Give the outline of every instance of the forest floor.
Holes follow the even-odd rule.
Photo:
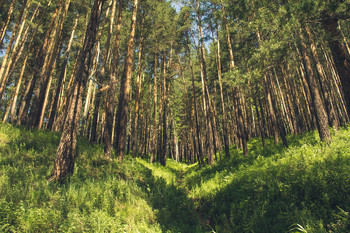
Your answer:
[[[104,157],[102,145],[92,145],[84,138],[79,139],[78,148],[79,157],[76,162],[74,174],[62,184],[48,182],[47,178],[50,174],[60,134],[56,133],[37,131],[30,131],[6,124],[0,125],[0,232],[220,232],[350,232],[350,129],[344,127],[338,131],[332,131],[333,142],[330,146],[321,143],[316,132],[311,132],[301,135],[288,137],[290,147],[286,148],[269,140],[264,148],[259,139],[254,139],[249,142],[249,157],[244,156],[241,151],[231,148],[231,157],[218,161],[212,166],[201,167],[196,164],[177,163],[169,158],[166,168],[157,163],[151,164],[144,158],[133,159],[128,156],[122,163]]]

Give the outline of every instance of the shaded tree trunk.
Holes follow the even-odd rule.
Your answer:
[[[79,13],[75,20],[74,26],[73,26],[70,38],[67,47],[65,55],[64,60],[61,66],[61,70],[59,76],[56,90],[55,95],[53,102],[52,109],[49,119],[47,128],[52,131],[53,129],[54,121],[56,117],[58,108],[59,100],[63,84],[63,82],[66,76],[66,73],[70,51],[73,40],[79,17]]]
[[[104,149],[105,153],[108,157],[111,157],[112,143],[113,130],[115,106],[116,106],[116,88],[117,76],[119,64],[119,57],[120,37],[122,22],[122,2],[123,1],[119,0],[118,11],[117,23],[116,28],[116,36],[112,61],[111,71],[109,83],[109,90],[107,90],[106,109],[106,117],[105,140],[105,145]],[[114,16],[111,18],[109,35],[112,34],[112,28],[114,20]],[[113,4],[113,8],[112,12],[115,11],[116,4],[116,0],[114,0]]]
[[[118,115],[116,123],[116,132],[118,140],[116,144],[117,146],[117,153],[120,160],[124,159],[126,142],[129,107],[129,103],[131,98],[131,79],[133,64],[133,55],[134,39],[136,27],[137,13],[139,2],[139,0],[134,0],[132,18],[132,22],[131,26],[129,39],[128,44],[127,56],[125,62],[124,71],[121,80],[121,85],[119,99],[118,109],[117,113]]]
[[[153,163],[155,160],[155,156],[157,153],[156,139],[157,137],[157,73],[158,53],[158,41],[156,41],[154,59],[154,71],[153,94],[153,123],[152,142],[151,146],[152,148],[150,160],[150,163]]]
[[[316,119],[319,135],[321,140],[327,142],[325,143],[330,143],[331,141],[331,137],[329,129],[328,120],[323,104],[319,90],[317,84],[314,72],[312,67],[311,60],[307,52],[307,47],[303,33],[301,29],[299,34],[301,41],[303,58],[304,60],[307,74],[306,76],[310,90],[311,95],[312,99],[312,103],[316,114]]]
[[[325,30],[329,32],[333,39],[329,41],[329,44],[333,57],[338,74],[341,81],[345,99],[347,111],[349,114],[350,110],[350,56],[345,44],[342,40],[342,36],[338,28],[338,19],[331,17],[327,17],[322,23]]]
[[[14,5],[18,2],[14,0],[15,1],[12,1],[9,7],[7,14],[7,18],[6,20],[1,28],[0,33],[0,47],[6,34],[7,29],[11,18],[14,7]]]
[[[131,131],[132,133],[132,157],[136,157],[137,153],[138,143],[137,139],[138,135],[138,131],[139,125],[138,126],[139,117],[141,94],[142,88],[141,90],[142,84],[142,73],[141,75],[142,70],[143,40],[144,42],[143,31],[143,23],[142,21],[141,30],[141,36],[139,44],[138,65],[137,75],[136,82],[136,89],[135,106],[135,110],[133,122]],[[141,20],[144,21],[144,19]]]
[[[57,151],[51,176],[49,181],[62,181],[66,176],[74,171],[74,164],[76,156],[77,135],[79,128],[82,103],[82,99],[84,91],[84,87],[87,82],[91,61],[93,54],[93,49],[95,42],[102,7],[104,0],[95,0],[91,14],[83,46],[78,60],[79,64],[75,73],[75,79],[71,94],[70,102],[68,108],[68,114],[64,123],[63,130]]]

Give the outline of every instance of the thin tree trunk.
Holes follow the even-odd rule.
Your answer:
[[[104,149],[106,156],[111,157],[112,146],[112,142],[114,119],[114,115],[116,103],[116,87],[119,63],[119,56],[120,38],[122,22],[122,13],[123,7],[122,2],[123,1],[119,0],[118,9],[118,13],[116,29],[116,37],[113,56],[112,61],[111,71],[109,83],[110,87],[107,91],[107,98],[106,105],[107,103],[106,114],[106,118],[105,141],[105,145]],[[112,13],[113,17],[111,17],[109,35],[113,34],[112,33],[112,28],[114,21],[114,17],[115,13]],[[113,7],[112,12],[115,12],[116,4],[116,0],[113,0]]]
[[[55,96],[53,102],[52,111],[51,111],[49,119],[47,128],[52,131],[53,129],[54,121],[56,117],[57,113],[58,103],[59,105],[59,99],[63,83],[64,79],[65,81],[67,67],[68,63],[68,59],[70,54],[71,47],[73,40],[78,21],[79,17],[79,13],[76,18],[74,23],[69,41],[67,47],[64,60],[62,64],[60,73],[57,85]]]
[[[0,31],[0,45],[1,47],[2,43],[7,31],[7,28],[9,24],[12,14],[14,6],[17,2],[16,0],[12,1],[11,0],[11,5],[9,7],[7,14],[7,18],[5,22]]]
[[[32,123],[34,122],[28,122],[28,117],[27,117],[34,90],[39,76],[41,73],[40,69],[41,69],[44,63],[44,58],[48,59],[47,52],[47,51],[51,45],[51,35],[55,25],[55,21],[57,17],[58,13],[58,7],[54,13],[51,20],[49,28],[46,33],[46,35],[44,41],[42,45],[38,50],[36,56],[36,62],[33,68],[32,74],[31,75],[32,77],[25,94],[25,99],[22,104],[20,111],[20,114],[17,123],[20,124],[28,123],[30,125],[34,124]],[[32,103],[33,108],[37,108],[37,106],[36,101],[33,101],[33,105]],[[31,112],[35,113],[35,109],[31,109]],[[61,1],[61,0],[58,2],[58,6],[60,5]],[[36,93],[36,96],[38,96],[38,93]],[[25,119],[27,119],[27,122],[25,122]]]
[[[132,137],[132,157],[136,157],[136,156],[138,152],[137,150],[138,146],[137,140],[138,134],[138,127],[140,104],[140,99],[142,88],[141,90],[142,84],[142,73],[141,75],[142,67],[142,63],[143,43],[144,40],[143,35],[143,23],[144,19],[142,19],[140,42],[139,43],[138,66],[136,82],[136,89],[135,106],[135,110],[133,122],[131,131],[133,136]]]
[[[163,60],[163,68],[162,93],[162,106],[163,104],[162,113],[163,113],[162,118],[162,122],[163,126],[162,133],[161,148],[160,157],[160,161],[161,165],[166,166],[167,150],[167,88],[166,75],[167,77],[166,70],[166,54],[164,51]]]
[[[263,147],[265,147],[265,143],[266,125],[266,121],[264,111],[262,104],[261,98],[260,95],[260,91],[258,85],[256,85],[256,95],[254,95],[254,100],[256,108],[258,120],[260,128],[261,134],[262,143]],[[259,106],[257,105],[256,100],[257,98]],[[261,114],[261,118],[260,120],[260,116],[259,111]],[[260,112],[259,110],[260,108]]]
[[[65,1],[60,8],[57,19],[58,23],[55,23],[53,32],[49,41],[48,47],[45,56],[43,66],[41,69],[37,92],[35,93],[33,101],[33,113],[31,109],[31,121],[30,126],[35,127],[41,128],[42,117],[45,111],[45,106],[44,104],[46,99],[48,86],[50,82],[50,77],[57,59],[57,55],[60,45],[62,34],[63,26],[65,19],[67,15],[70,4],[70,0],[65,0]]]
[[[11,60],[12,58],[16,57],[14,56],[19,41],[19,37],[18,32],[21,32],[21,29],[23,29],[23,24],[22,24],[25,9],[27,5],[27,0],[25,0],[22,6],[21,11],[18,17],[15,27],[13,31],[4,57],[3,58],[0,70],[0,100],[2,99],[5,89],[8,78],[8,75],[6,75],[5,71],[8,71],[11,65]],[[13,49],[12,47],[15,43],[15,47]],[[12,57],[9,57],[10,56],[11,52],[12,53]],[[26,15],[28,14],[28,10],[25,14]],[[10,58],[9,62],[8,60]]]
[[[210,98],[207,85],[207,74],[206,67],[205,50],[203,38],[203,32],[201,20],[200,9],[200,4],[199,0],[197,0],[197,26],[199,30],[198,37],[199,43],[198,50],[198,54],[200,58],[201,76],[202,86],[203,104],[203,108],[205,116],[206,122],[206,135],[207,137],[206,144],[208,155],[208,164],[212,165],[214,162],[214,138],[212,132],[212,127],[213,127],[211,119],[212,115],[211,108],[210,110],[209,104]]]
[[[198,116],[198,110],[196,96],[194,78],[195,78],[194,75],[193,66],[190,48],[190,45],[188,45],[188,51],[190,63],[191,73],[192,88],[193,100],[194,114],[195,118],[196,130],[197,141],[198,151],[198,160],[200,165],[204,165],[203,157],[204,157],[203,151],[202,148],[203,148],[202,145],[201,140],[202,142]]]
[[[150,163],[153,163],[155,160],[155,156],[157,153],[156,139],[157,137],[157,73],[158,53],[158,41],[156,41],[155,51],[154,58],[154,71],[153,94],[153,120],[152,145],[151,143],[152,148],[150,160]]]
[[[324,95],[324,100],[327,114],[329,122],[331,126],[335,126],[336,130],[338,127],[337,123],[335,120],[334,110],[333,110],[330,102],[329,93],[325,90],[324,83],[323,83],[326,79],[324,70],[319,58],[316,48],[316,45],[311,32],[310,28],[306,25],[305,27],[308,39],[310,43],[311,52],[312,52],[314,60],[316,63],[316,67],[320,78],[319,82],[321,87],[322,92]]]
[[[225,150],[226,157],[230,157],[229,147],[228,132],[227,126],[226,113],[225,106],[223,89],[222,80],[221,60],[221,49],[219,35],[219,30],[217,27],[217,66],[219,83],[220,91],[220,96],[222,111],[222,120],[223,134]]]

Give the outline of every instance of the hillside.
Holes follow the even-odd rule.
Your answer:
[[[350,228],[349,210],[350,204],[350,129],[342,129],[333,133],[334,142],[330,146],[320,143],[316,132],[290,137],[290,148],[286,149],[269,141],[264,149],[256,138],[249,142],[250,155],[246,157],[232,149],[232,157],[218,162],[213,166],[200,167],[196,164],[189,165],[169,160],[166,168],[156,163],[151,165],[144,159],[128,157],[123,161],[105,159],[102,146],[93,146],[83,139],[79,140],[78,148],[79,154],[73,175],[62,184],[48,182],[47,178],[50,174],[56,149],[59,139],[59,134],[37,131],[29,131],[6,124],[0,126],[0,232],[7,232],[349,232]]]

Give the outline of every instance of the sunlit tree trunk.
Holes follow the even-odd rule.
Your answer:
[[[16,51],[20,40],[19,38],[24,26],[23,19],[25,19],[28,14],[28,9],[26,12],[25,10],[27,6],[27,0],[25,0],[23,4],[15,26],[13,31],[12,32],[10,40],[7,47],[5,55],[4,55],[0,69],[0,100],[2,99],[6,86],[8,80],[8,76],[7,74],[11,66],[12,60],[15,59]],[[31,1],[29,0],[29,5]]]
[[[194,115],[195,121],[195,125],[197,140],[198,154],[198,158],[199,164],[203,165],[204,163],[204,159],[203,161],[204,156],[203,151],[200,127],[199,125],[198,112],[197,101],[195,87],[193,66],[191,54],[190,45],[188,45],[188,54],[190,62],[191,74],[192,87],[193,103]]]
[[[18,2],[15,0],[13,2],[12,0],[7,13],[7,18],[0,30],[0,47],[6,34],[7,30],[12,14],[14,7],[14,5]]]
[[[27,54],[23,62],[23,63],[20,75],[18,80],[17,83],[16,89],[12,105],[11,110],[11,123],[15,123],[15,122],[17,118],[17,113],[16,115],[17,109],[17,101],[20,89],[22,82],[22,81],[26,67],[28,58],[29,55]]]

